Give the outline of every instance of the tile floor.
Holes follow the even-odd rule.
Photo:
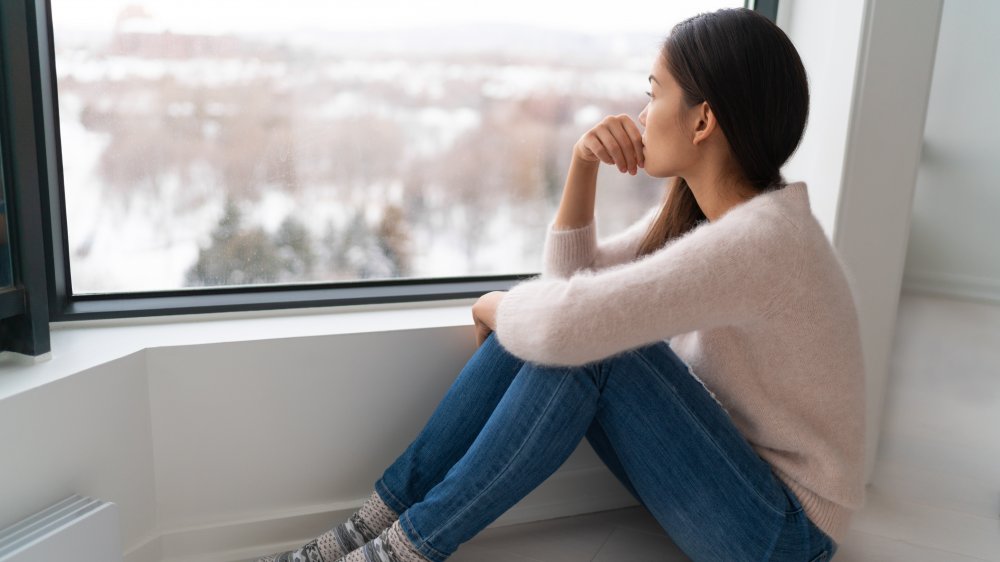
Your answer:
[[[841,562],[946,562],[1000,561],[1000,305],[904,292],[901,299],[878,458],[865,507],[854,516],[850,531],[835,559]],[[647,562],[689,561],[643,507],[636,507],[488,529],[464,545],[448,560],[456,562]]]

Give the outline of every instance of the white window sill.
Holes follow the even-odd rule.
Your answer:
[[[471,309],[477,298],[386,304],[171,316],[51,323],[51,352],[37,359],[8,352],[0,353],[0,400],[147,348],[341,334],[348,334],[473,325]]]

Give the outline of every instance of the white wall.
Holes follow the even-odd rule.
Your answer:
[[[810,90],[810,111],[805,132],[800,145],[782,170],[787,181],[806,181],[810,194],[810,205],[829,238],[833,238],[842,185],[844,161],[846,152],[865,2],[861,0],[781,0],[776,21],[792,40],[805,66]]]
[[[945,0],[913,209],[912,225],[906,257],[904,288],[962,297],[981,298],[1000,303],[1000,219],[1000,170],[997,157],[1000,153],[1000,75],[998,59],[1000,40],[995,28],[1000,18],[1000,4],[994,0]]]
[[[0,529],[76,493],[112,501],[119,504],[123,536],[134,544],[152,531],[154,526],[154,491],[153,452],[145,361],[143,353],[135,353],[4,400],[0,405]]]
[[[384,470],[413,439],[475,349],[470,314],[469,325],[318,336],[299,336],[150,348],[3,398],[0,410],[0,441],[4,447],[0,473],[0,528],[75,493],[118,503],[121,511],[123,548],[130,562],[168,560],[238,560],[297,545],[341,521],[358,508]],[[498,525],[636,505],[585,441],[556,473],[498,520]],[[94,336],[91,346],[109,338]]]

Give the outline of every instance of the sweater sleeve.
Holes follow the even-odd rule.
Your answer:
[[[645,233],[659,210],[658,205],[647,210],[645,214],[625,229],[606,238],[598,239],[596,224],[594,218],[585,226],[573,229],[554,229],[554,220],[549,223],[543,251],[542,278],[566,278],[583,269],[599,269],[628,261],[633,257]]]
[[[567,279],[535,278],[520,282],[509,290],[497,308],[495,332],[500,343],[516,357],[541,364],[579,366],[682,333],[728,325],[740,325],[764,317],[795,272],[794,244],[770,231],[772,225],[751,223],[752,218],[732,216],[713,223],[705,222],[643,258],[597,271],[581,271]]]

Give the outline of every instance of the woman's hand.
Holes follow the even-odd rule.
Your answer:
[[[496,327],[496,310],[507,291],[492,291],[481,296],[473,306],[472,309],[476,332],[476,346],[479,347]]]
[[[595,162],[601,161],[610,164],[617,165],[620,171],[636,175],[638,167],[644,167],[644,161],[642,135],[634,121],[626,113],[615,116],[605,117],[601,122],[585,133],[574,146],[574,156],[586,161]]]

